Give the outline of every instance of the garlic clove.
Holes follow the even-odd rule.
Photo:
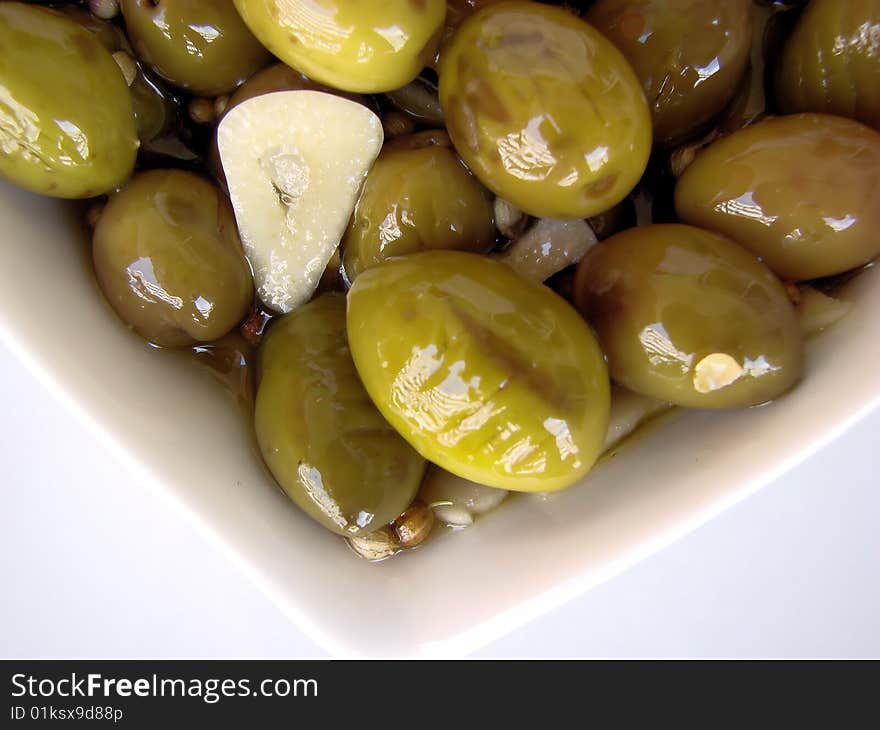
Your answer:
[[[252,264],[258,295],[267,307],[282,314],[291,311],[311,298],[344,233],[365,177],[382,147],[383,135],[380,119],[363,105],[331,94],[308,90],[274,92],[244,101],[226,114],[217,129],[218,147],[245,253]]]

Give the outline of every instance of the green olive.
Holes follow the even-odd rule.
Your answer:
[[[374,531],[396,519],[414,500],[424,472],[426,462],[393,430],[376,409],[360,381],[351,358],[345,332],[345,297],[327,293],[273,323],[260,346],[260,377],[255,410],[256,435],[263,458],[279,484],[302,510],[328,529],[348,537]]]
[[[619,233],[589,251],[579,266],[574,286],[574,299],[579,309],[596,330],[614,380],[634,392],[685,407],[704,408],[736,408],[764,403],[784,393],[802,376],[803,347],[797,316],[782,284],[754,255],[723,236],[693,227],[675,224],[642,226]]]
[[[609,383],[604,358],[588,326],[566,302],[543,285],[522,279],[504,264],[478,254],[455,251],[428,251],[393,259],[360,274],[348,294],[348,329],[352,356],[368,393],[386,418],[418,452],[447,471],[480,484],[520,491],[555,491],[572,485],[589,470],[601,450],[609,420]]]
[[[880,130],[880,0],[811,0],[786,44],[777,69],[776,83],[777,101],[784,112],[826,112],[859,120]]]
[[[132,62],[135,66],[136,74],[129,87],[139,140],[143,145],[151,142],[169,130],[175,120],[177,111],[175,102],[169,93],[145,73],[140,64]],[[64,5],[57,9],[92,33],[111,54],[122,52],[131,57],[133,51],[120,27],[113,23],[99,18],[84,9],[74,6]]]
[[[637,183],[645,169],[651,149],[650,114],[638,78],[620,52],[594,28],[564,9],[532,2],[505,2],[488,6],[466,19],[443,51],[439,66],[439,91],[448,131],[463,160],[488,188],[523,211],[538,217],[574,218],[594,216],[618,204]]]
[[[352,282],[364,269],[382,262],[388,258],[427,249],[452,249],[486,252],[493,246],[495,239],[492,204],[486,192],[461,163],[451,147],[433,144],[414,148],[402,137],[382,152],[370,172],[343,240],[345,273]],[[425,135],[412,135],[423,140]]]
[[[642,84],[652,111],[655,143],[666,146],[677,144],[701,128],[724,109],[733,97],[748,64],[752,38],[750,19],[752,0],[727,0],[717,3],[700,0],[599,0],[586,15],[586,19],[612,41],[632,65]]]
[[[252,35],[237,12],[231,0],[122,0],[121,5],[128,36],[138,56],[161,76],[176,86],[196,94],[211,96],[230,92],[270,60],[270,54]]]
[[[442,33],[446,9],[445,0],[293,0],[235,0],[235,4],[250,29],[279,59],[316,80],[342,90],[365,93],[390,91],[406,84],[432,61]]]
[[[92,34],[61,14],[44,8],[13,2],[0,3],[0,176],[32,192],[63,198],[87,198],[107,192],[117,187],[129,176],[134,166],[138,144],[131,100],[122,74],[112,57]]]
[[[718,141],[699,154],[680,179],[675,190],[675,207],[682,222],[723,233],[759,255],[779,276],[789,280],[807,280],[841,273],[867,263],[880,253],[880,133],[855,121],[827,115],[807,114],[766,119]]]
[[[100,217],[94,233],[93,258],[99,285],[110,303],[122,319],[147,340],[160,346],[177,346],[218,339],[238,324],[249,311],[253,300],[253,285],[249,267],[244,257],[230,204],[214,185],[194,174],[178,170],[153,170],[136,175],[121,191],[111,197]]]

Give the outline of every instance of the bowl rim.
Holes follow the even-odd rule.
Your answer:
[[[408,555],[375,566],[364,563],[351,570],[386,586],[419,575],[419,561],[444,569],[476,546],[489,553],[488,566],[506,546],[497,536],[526,514],[538,536],[552,535],[554,549],[576,545],[581,533],[552,534],[553,521],[575,504],[580,510],[599,505],[597,514],[588,514],[591,546],[600,546],[609,523],[623,535],[612,538],[605,553],[572,555],[563,566],[552,566],[544,555],[522,566],[521,572],[532,579],[502,581],[486,587],[485,594],[466,596],[441,607],[449,614],[465,605],[465,598],[483,599],[480,610],[458,616],[454,622],[409,636],[389,625],[377,626],[374,637],[362,637],[348,628],[345,612],[322,613],[322,608],[334,608],[343,592],[331,593],[322,605],[298,595],[277,566],[266,561],[264,548],[247,542],[244,531],[253,525],[219,517],[219,508],[200,509],[202,496],[182,488],[138,455],[131,434],[119,432],[103,415],[103,403],[94,403],[65,358],[58,358],[28,330],[28,322],[16,316],[15,282],[10,280],[10,292],[0,291],[0,340],[114,457],[136,478],[188,519],[206,541],[216,548],[272,601],[309,638],[334,656],[395,656],[458,657],[473,652],[628,569],[750,496],[836,439],[871,412],[880,409],[880,371],[870,366],[880,358],[877,318],[870,315],[880,309],[880,266],[875,266],[849,283],[855,291],[853,311],[837,326],[807,347],[817,361],[804,386],[769,407],[734,413],[690,412],[641,438],[630,448],[645,458],[628,460],[633,469],[655,469],[663,458],[663,442],[698,426],[701,438],[713,438],[704,451],[720,464],[720,482],[680,497],[665,487],[659,494],[638,484],[610,491],[606,486],[622,468],[612,459],[595,469],[595,489],[574,487],[542,501],[539,497],[522,499],[450,540],[437,540]],[[797,431],[796,435],[785,433],[778,452],[731,475],[736,455],[711,450],[731,432],[748,435],[755,422],[770,424],[781,422]],[[829,425],[814,417],[809,423],[797,423],[795,416],[808,412],[817,403],[828,406]],[[0,184],[0,207],[24,202],[39,211],[52,209],[8,193]],[[829,401],[827,384],[840,372],[848,378]],[[36,220],[31,227],[44,235],[63,223]],[[28,253],[10,247],[12,238],[0,237],[13,262]],[[693,481],[712,473],[705,461],[687,478]],[[637,510],[633,526],[614,521]],[[312,549],[310,535],[297,536],[292,541]],[[122,330],[105,303],[107,322]],[[471,581],[483,590],[480,571],[476,568]],[[670,495],[677,498],[680,510],[663,502]],[[862,359],[840,363],[841,353]],[[64,273],[73,280],[83,272]],[[156,370],[154,363],[145,364],[144,370]],[[290,515],[299,524],[301,515]],[[297,565],[285,575],[296,574]]]

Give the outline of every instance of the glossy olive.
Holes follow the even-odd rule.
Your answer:
[[[480,484],[520,491],[552,491],[571,486],[590,469],[601,449],[609,419],[609,383],[604,358],[592,333],[574,309],[545,286],[522,279],[502,263],[477,254],[454,251],[429,251],[392,259],[360,274],[348,294],[348,330],[352,355],[366,389],[384,416],[424,457],[452,473]]]
[[[768,402],[785,392],[800,378],[802,370],[802,341],[797,317],[782,284],[754,255],[723,236],[685,225],[652,225],[625,230],[590,250],[579,265],[574,287],[574,299],[579,309],[596,330],[614,380],[634,392],[682,406],[698,408],[736,408]]]
[[[827,112],[859,120],[880,130],[880,0],[811,0],[786,44],[777,68],[776,84],[777,102],[784,112]]]
[[[231,206],[215,186],[194,174],[178,170],[153,170],[136,175],[121,191],[110,198],[96,226],[93,243],[93,259],[99,285],[110,303],[122,319],[147,340],[157,345],[176,346],[217,339],[235,327],[249,311],[253,300],[253,286],[250,270],[242,252]]]
[[[138,137],[142,144],[150,142],[169,130],[176,117],[176,104],[172,97],[157,81],[146,74],[140,64],[135,64],[136,72],[135,78],[129,86]],[[120,27],[110,21],[102,20],[86,10],[75,6],[64,5],[57,9],[92,33],[111,54],[122,52],[131,56],[133,51]]]
[[[92,34],[67,17],[44,8],[12,2],[0,3],[0,176],[25,189],[45,195],[66,198],[84,198],[99,195],[115,188],[129,176],[134,166],[138,143],[130,96],[123,76],[110,54]]]
[[[717,3],[704,0],[599,0],[586,15],[586,19],[612,41],[632,65],[642,84],[652,112],[655,144],[672,146],[697,131],[720,112],[731,101],[748,64],[752,38],[750,18],[753,0],[727,0]]]
[[[412,148],[391,146],[383,150],[368,176],[343,241],[345,273],[352,282],[364,269],[382,262],[388,258],[427,249],[452,249],[486,252],[494,245],[495,239],[492,204],[485,190],[462,165],[454,151],[447,146],[430,145]],[[394,143],[408,144],[403,138]]]
[[[316,80],[342,90],[366,93],[389,91],[405,85],[432,61],[442,33],[446,9],[445,0],[280,0],[235,0],[235,4],[250,29],[279,59]]]
[[[852,120],[826,115],[807,114],[767,119],[719,140],[700,154],[679,180],[675,193],[675,207],[682,221],[725,234],[755,252],[781,277],[791,280],[805,280],[837,274],[859,266],[880,254],[880,133]]]
[[[637,183],[646,166],[651,147],[650,114],[638,78],[618,50],[594,28],[564,9],[532,2],[502,2],[483,9],[466,19],[444,49],[439,66],[439,91],[448,131],[463,160],[486,186],[527,213],[540,217],[576,218],[597,215],[619,203]]]
[[[345,297],[327,293],[273,323],[260,348],[260,380],[255,407],[255,426],[258,443],[265,462],[282,488],[308,515],[335,533],[350,536],[372,532],[398,517],[413,501],[425,470],[425,461],[393,430],[374,406],[360,381],[351,358],[345,332]]]
[[[229,0],[121,0],[121,5],[128,36],[137,55],[160,75],[176,86],[196,94],[217,95],[230,92],[270,60],[270,54],[252,35]]]

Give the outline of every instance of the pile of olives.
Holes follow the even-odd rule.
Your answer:
[[[573,486],[592,468],[604,448],[615,393],[624,392],[685,408],[728,409],[767,404],[795,386],[804,372],[804,336],[797,309],[798,293],[810,283],[831,292],[835,278],[871,264],[880,247],[880,0],[597,0],[578,4],[505,0],[121,0],[117,2],[0,2],[0,177],[35,194],[88,201],[94,268],[101,291],[124,323],[153,346],[190,349],[231,384],[248,407],[263,460],[276,480],[305,513],[374,558],[423,542],[435,520],[422,486],[438,469],[476,486],[522,492],[549,492]],[[361,103],[381,118],[386,140],[311,302],[281,316],[257,299],[217,150],[215,126],[233,107],[266,93],[318,90]],[[549,234],[514,256],[502,255],[533,231],[591,230],[588,246],[572,247]]]

